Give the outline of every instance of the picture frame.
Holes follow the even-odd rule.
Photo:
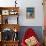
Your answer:
[[[26,10],[26,19],[30,19],[35,17],[35,8],[33,7],[27,7]]]
[[[17,11],[15,10],[10,10],[9,13],[11,15],[16,15],[17,13]]]
[[[9,15],[9,10],[2,10],[2,15]]]

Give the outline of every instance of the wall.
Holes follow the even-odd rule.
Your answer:
[[[42,26],[43,25],[43,6],[42,6],[42,0],[39,0],[39,1],[38,0],[34,0],[34,1],[33,0],[29,0],[29,1],[26,0],[24,1],[24,5],[23,5],[24,7],[21,8],[23,10],[21,11],[22,12],[20,16],[23,16],[23,17],[21,17],[21,20],[20,20],[21,25],[24,25],[24,26]],[[26,19],[26,7],[34,7],[35,8],[35,18],[34,19],[30,19],[30,20],[29,19]],[[23,9],[22,8],[23,8]],[[25,12],[24,12],[25,11]],[[21,22],[22,22],[22,23]]]
[[[19,14],[20,12],[19,16],[20,14],[19,19],[19,24],[22,26],[43,26],[43,11],[42,0],[37,1],[39,0],[33,0],[35,1],[31,0],[27,1],[29,0],[17,0],[18,4],[16,5],[20,7],[20,11]],[[33,19],[26,19],[26,8],[29,7],[34,7],[35,9],[35,18]],[[10,7],[8,6],[14,6],[15,5],[14,1],[16,0],[8,0],[10,1],[6,0],[0,0],[0,6],[5,7],[3,6],[8,7],[6,6]],[[13,17],[9,17],[9,21],[10,19],[11,18]],[[20,20],[20,18],[21,18],[21,19]]]
[[[46,14],[44,17],[44,25],[46,28]]]

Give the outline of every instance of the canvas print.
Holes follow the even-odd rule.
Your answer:
[[[26,18],[29,19],[34,18],[35,14],[34,13],[34,8],[32,7],[27,7],[26,10]]]

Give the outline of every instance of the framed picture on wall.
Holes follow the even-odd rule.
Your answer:
[[[35,12],[34,7],[27,7],[26,10],[26,19],[30,19],[35,17],[35,13],[33,12]]]
[[[9,15],[9,10],[2,10],[2,15]]]

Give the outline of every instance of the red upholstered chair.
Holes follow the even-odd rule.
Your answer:
[[[36,34],[32,28],[31,28],[27,29],[27,31],[25,33],[23,38],[22,39],[21,45],[23,46],[27,46],[25,42],[25,40],[33,36],[37,39],[37,35]],[[38,41],[36,45],[34,46],[41,46],[38,40],[36,41]]]

